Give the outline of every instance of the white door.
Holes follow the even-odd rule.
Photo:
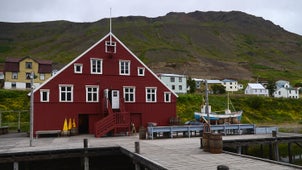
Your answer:
[[[119,109],[119,99],[120,101],[119,97],[120,99],[119,95],[119,91],[117,90],[112,90],[111,95],[112,110],[113,109]]]

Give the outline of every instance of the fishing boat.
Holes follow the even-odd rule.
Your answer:
[[[207,90],[206,91],[206,98],[204,106],[203,104],[200,112],[194,112],[194,116],[197,121],[207,122],[210,121],[209,123],[220,124],[229,123],[234,124],[238,124],[240,123],[243,111],[231,111],[229,107],[231,102],[230,102],[229,98],[229,94],[228,93],[227,102],[227,109],[224,110],[224,113],[219,113],[213,112],[211,111],[211,107],[208,103],[208,94]],[[206,82],[206,89],[207,89],[207,84]]]
[[[227,108],[223,114],[220,114],[215,112],[211,112],[211,106],[209,106],[209,111],[208,115],[205,111],[205,106],[203,106],[201,110],[201,112],[194,112],[194,116],[196,120],[201,121],[206,121],[210,120],[211,122],[215,122],[215,124],[222,124],[227,123],[236,124],[240,123],[243,111],[236,111],[232,112],[228,109]]]

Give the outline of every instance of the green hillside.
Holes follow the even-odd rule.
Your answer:
[[[155,18],[139,17],[134,16],[113,18],[113,33],[155,72],[186,74],[192,77],[218,79],[229,78],[252,81],[257,78],[264,79],[284,79],[289,80],[293,83],[302,81],[301,75],[302,71],[302,37],[287,31],[262,18],[235,11],[231,12],[201,12],[197,11],[190,13],[170,13],[165,16]],[[54,61],[56,67],[60,68],[79,55],[109,32],[109,19],[105,19],[92,23],[75,23],[64,21],[33,23],[0,23],[0,63],[4,61],[6,57],[21,57],[30,55],[35,58],[49,59]]]

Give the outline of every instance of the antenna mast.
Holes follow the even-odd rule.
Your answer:
[[[112,27],[111,14],[111,7],[110,10],[110,46],[112,43],[112,34],[111,36],[112,32]]]

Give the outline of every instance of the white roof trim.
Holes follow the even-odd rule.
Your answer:
[[[137,62],[138,61],[149,71],[150,71],[151,74],[160,81],[162,85],[163,85],[171,91],[169,92],[171,92],[177,97],[179,96],[172,90],[164,83],[163,83],[159,77],[147,66],[131,51],[116,37],[113,33],[111,33],[114,38],[128,51],[131,55],[135,57],[136,60],[137,58]]]
[[[76,61],[79,59],[88,52],[109,36],[113,36],[130,54],[138,61],[156,78],[167,88],[177,97],[179,96],[165,84],[161,81],[157,75],[148,67],[132,52],[112,33],[108,33],[108,34],[103,37],[103,38],[98,41],[84,52],[70,62],[60,70],[57,73],[57,74],[51,77],[42,83],[38,88],[34,89],[34,93],[40,89],[47,83],[49,82],[57,76],[71,65]]]
[[[40,89],[47,83],[53,79],[62,72],[69,67],[73,63],[79,59],[89,51],[101,42],[108,36],[111,34],[109,33],[106,35],[101,39],[89,48],[84,52],[70,62],[57,72],[56,74],[45,81],[38,87],[40,88],[34,89],[34,93],[38,90]]]

